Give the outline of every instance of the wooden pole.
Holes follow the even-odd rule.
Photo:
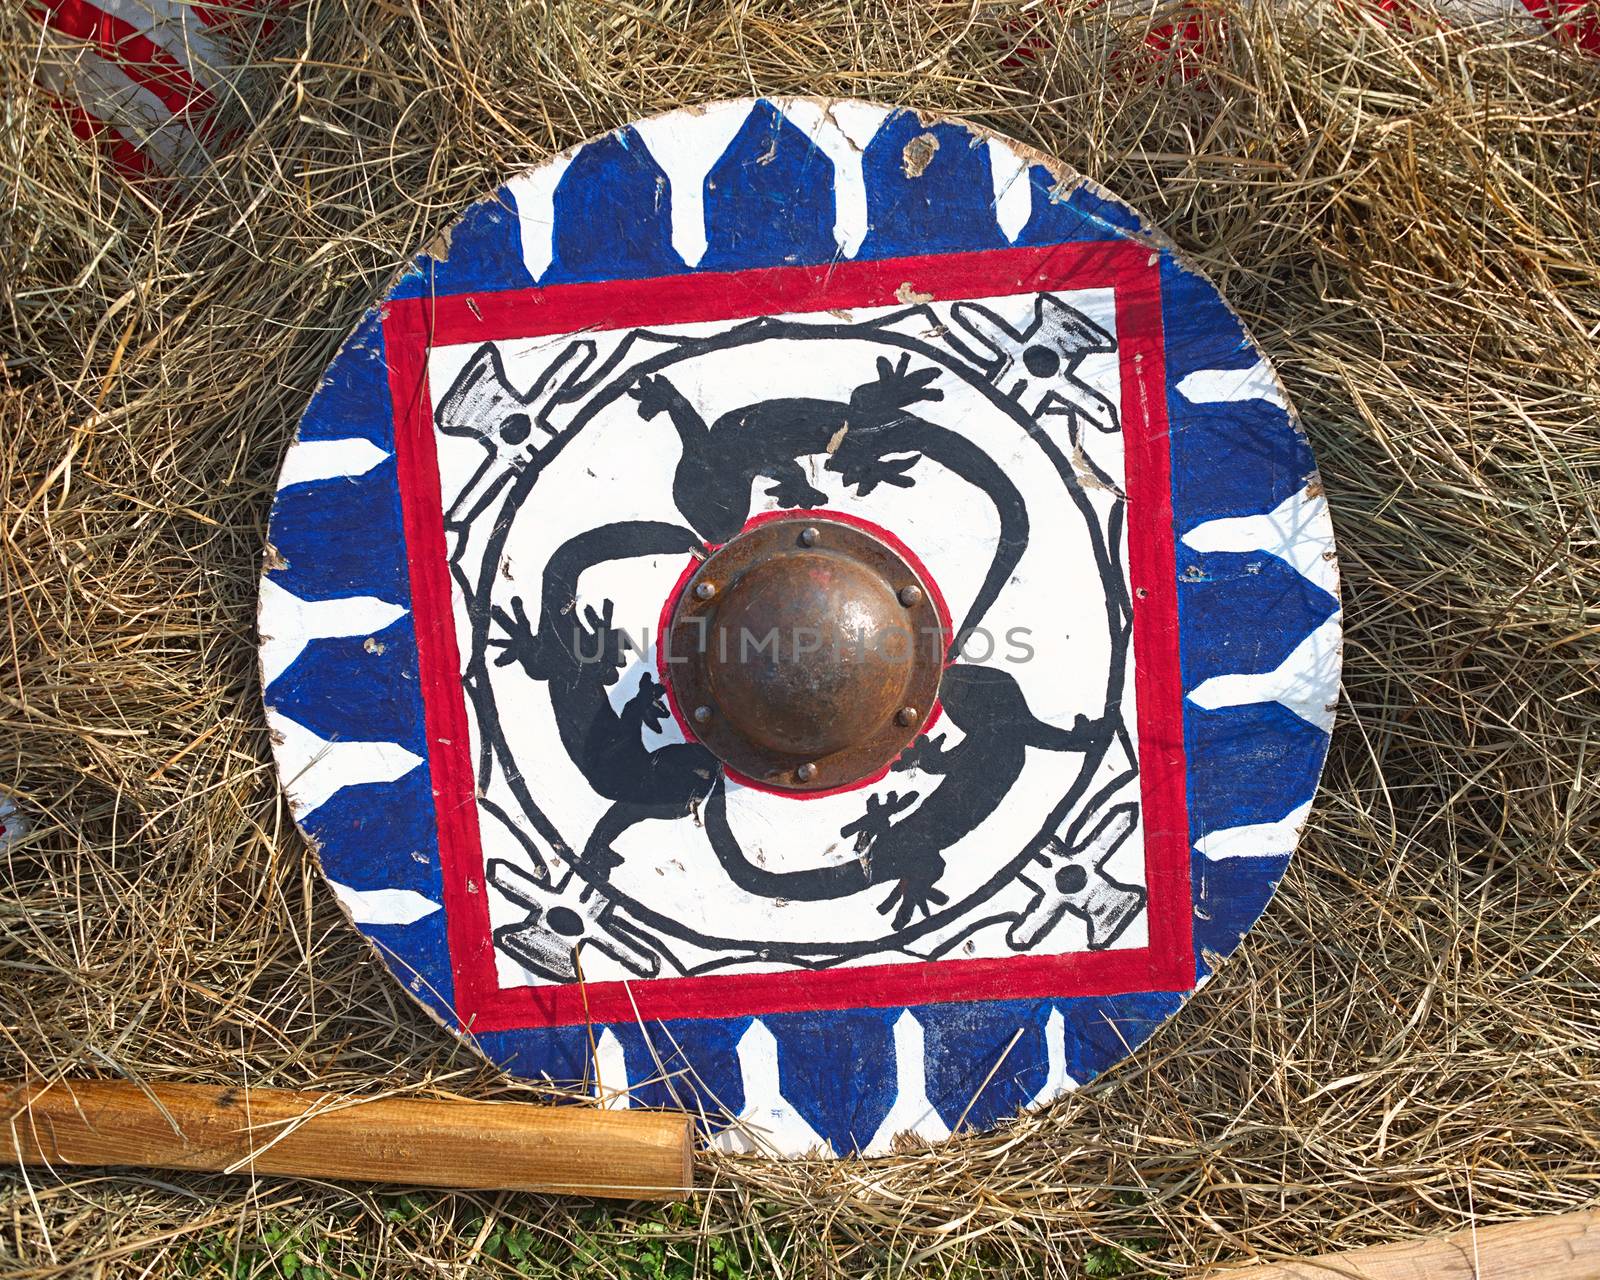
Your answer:
[[[1600,1211],[1586,1211],[1485,1227],[1440,1238],[1392,1244],[1288,1262],[1206,1271],[1207,1280],[1600,1280]]]
[[[374,1181],[466,1189],[514,1189],[620,1198],[680,1199],[692,1188],[692,1121],[682,1113],[395,1097],[374,1099],[289,1090],[77,1080],[45,1085],[0,1081],[0,1163],[133,1166]]]

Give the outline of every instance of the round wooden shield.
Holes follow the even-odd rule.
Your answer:
[[[306,413],[281,475],[259,614],[266,704],[285,790],[348,914],[420,1003],[513,1074],[583,1085],[613,1106],[677,1104],[703,1114],[713,1140],[736,1149],[866,1155],[995,1123],[1084,1083],[1141,1045],[1233,949],[1269,900],[1305,821],[1329,738],[1341,632],[1331,528],[1312,458],[1274,373],[1215,289],[1134,211],[1063,167],[965,123],[851,101],[731,101],[636,122],[508,182],[416,260],[338,353]],[[836,648],[761,646],[697,667],[681,636],[716,611],[780,628],[813,621]],[[921,621],[905,660],[839,655],[839,636],[875,638],[898,612]]]

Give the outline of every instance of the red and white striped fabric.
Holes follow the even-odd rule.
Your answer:
[[[29,11],[44,27],[37,76],[53,107],[65,113],[77,135],[100,143],[120,170],[131,175],[186,173],[204,161],[214,134],[218,99],[232,84],[271,24],[264,11],[283,7],[290,0],[27,0]],[[1454,22],[1480,30],[1502,24],[1513,29],[1550,31],[1576,49],[1600,56],[1600,8],[1595,0],[1437,0],[1438,11]],[[1151,30],[1147,42],[1154,55],[1174,57],[1180,79],[1189,80],[1206,45],[1225,28],[1225,18],[1198,2],[1191,12]],[[1403,21],[1410,0],[1357,0],[1361,4]],[[1037,57],[1048,45],[1034,36],[1015,50],[1010,60],[1017,67]]]
[[[275,0],[212,0],[205,4],[167,0],[29,0],[29,12],[43,27],[36,75],[52,106],[64,114],[80,137],[98,142],[120,170],[131,176],[187,173],[203,162],[214,136],[218,103],[253,55],[257,43],[270,26],[262,12]]]
[[[1434,9],[1449,23],[1485,35],[1507,32],[1531,35],[1552,34],[1564,43],[1590,54],[1600,54],[1600,9],[1594,0],[1433,0]],[[1407,22],[1406,13],[1415,9],[1410,0],[1357,0],[1358,4]]]
[[[1563,43],[1586,54],[1600,56],[1600,0],[1432,0],[1433,9],[1454,27],[1482,36],[1554,34]],[[1151,58],[1133,60],[1126,69],[1134,75],[1147,75],[1153,68],[1164,77],[1171,68],[1182,82],[1200,73],[1205,51],[1225,34],[1228,24],[1223,5],[1196,0],[1173,19],[1151,27],[1144,40]],[[1415,0],[1333,0],[1373,12],[1379,19],[1409,29]],[[1014,67],[1024,66],[1048,50],[1048,41],[1034,35],[1021,43],[1007,61]],[[1110,0],[1113,13],[1138,16],[1150,7],[1139,0]]]
[[[1502,13],[1507,17],[1527,22],[1531,20],[1564,41],[1591,55],[1600,56],[1600,7],[1591,0],[1481,0],[1470,7],[1475,17],[1481,19]]]

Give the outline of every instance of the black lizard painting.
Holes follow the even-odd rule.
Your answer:
[[[919,806],[917,791],[868,794],[862,816],[840,828],[841,837],[854,837],[857,858],[827,866],[772,873],[749,860],[728,822],[725,782],[713,787],[704,810],[707,837],[730,879],[743,890],[760,896],[793,900],[821,900],[847,896],[874,884],[894,886],[879,908],[897,930],[906,926],[919,911],[924,917],[948,899],[936,886],[945,871],[944,851],[978,828],[1000,805],[1021,774],[1028,747],[1057,751],[1089,752],[1115,730],[1111,720],[1077,717],[1071,730],[1049,725],[1033,716],[1015,679],[1002,669],[956,663],[946,670],[940,696],[947,716],[965,735],[954,747],[942,748],[943,735],[921,738],[894,765],[895,770],[915,770],[943,779]]]
[[[666,523],[631,521],[598,526],[566,541],[549,559],[543,573],[538,628],[533,626],[521,597],[512,597],[509,610],[495,606],[490,617],[498,631],[487,639],[497,665],[519,664],[527,675],[546,684],[564,750],[596,793],[615,802],[593,830],[580,859],[595,875],[603,874],[619,861],[609,846],[624,830],[647,818],[685,815],[710,790],[721,766],[702,745],[682,742],[647,748],[642,729],[661,730],[669,713],[663,686],[647,670],[636,693],[617,711],[607,693],[618,678],[633,640],[613,625],[613,604],[609,600],[578,615],[577,584],[583,572],[597,564],[638,555],[687,554],[700,548],[699,539],[687,529]]]
[[[936,462],[980,489],[993,503],[1000,519],[995,553],[986,577],[951,640],[954,653],[992,605],[1026,549],[1029,523],[1022,497],[1001,466],[962,435],[908,411],[911,405],[943,399],[943,391],[931,385],[940,376],[937,367],[912,370],[908,353],[895,362],[879,356],[876,377],[853,390],[846,401],[779,397],[725,412],[708,426],[691,402],[661,374],[647,375],[630,391],[646,421],[665,414],[678,434],[683,450],[673,478],[673,499],[680,512],[708,543],[719,544],[735,536],[751,518],[751,487],[759,477],[774,482],[765,492],[787,510],[822,507],[828,496],[809,482],[801,459],[826,454],[825,467],[864,497],[881,484],[911,488],[910,470],[923,458]]]

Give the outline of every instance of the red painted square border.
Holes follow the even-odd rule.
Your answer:
[[[1160,276],[1157,253],[1128,240],[685,275],[392,300],[384,306],[383,336],[394,411],[396,452],[457,1015],[464,1028],[488,1031],[649,1018],[722,1017],[835,1008],[894,1007],[953,1001],[1112,995],[1151,991],[1188,991],[1194,984],[1193,927]],[[461,682],[427,373],[430,347],[571,332],[894,305],[915,294],[945,301],[1064,289],[1115,289],[1128,495],[1128,531],[1148,907],[1148,945],[1137,949],[598,983],[501,988],[497,979],[485,889],[466,701]]]

